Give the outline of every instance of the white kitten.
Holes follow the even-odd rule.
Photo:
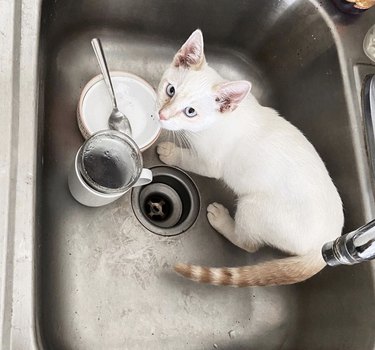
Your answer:
[[[227,82],[215,71],[207,65],[203,50],[203,38],[200,30],[196,30],[176,54],[171,65],[163,75],[158,92],[159,114],[162,127],[169,130],[189,130],[189,141],[195,152],[180,148],[169,142],[159,143],[157,150],[161,161],[201,175],[221,179],[238,194],[238,206],[234,221],[226,208],[215,202],[207,207],[207,217],[212,226],[234,244],[250,252],[254,252],[262,246],[270,245],[294,256],[250,266],[235,268],[210,268],[179,264],[175,268],[178,273],[193,280],[218,285],[242,286],[291,284],[305,280],[320,271],[325,265],[321,252],[323,244],[340,236],[343,224],[343,212],[340,197],[322,161],[313,147],[298,129],[277,114],[275,110],[261,106],[249,92],[252,85],[246,81]]]

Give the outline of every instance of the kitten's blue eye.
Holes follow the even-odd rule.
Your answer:
[[[166,88],[166,92],[169,97],[173,97],[175,93],[175,89],[173,85],[172,84],[168,84]]]
[[[184,111],[185,115],[190,118],[195,117],[197,114],[196,110],[194,108],[190,107],[186,107]]]

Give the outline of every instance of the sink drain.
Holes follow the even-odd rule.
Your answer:
[[[169,166],[159,166],[151,168],[153,175],[153,180],[150,184],[140,187],[133,188],[131,198],[133,211],[141,224],[150,231],[159,235],[168,236],[178,235],[190,228],[195,221],[198,215],[200,206],[200,200],[198,191],[196,186],[192,180],[187,174],[180,170]]]
[[[152,183],[144,188],[140,193],[139,200],[142,205],[140,207],[143,215],[145,215],[151,222],[155,222],[160,227],[166,228],[175,226],[179,221],[182,215],[183,207],[182,201],[177,191],[176,191],[171,187],[163,183]]]

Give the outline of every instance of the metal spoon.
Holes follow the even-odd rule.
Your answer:
[[[122,132],[131,136],[132,132],[131,126],[127,117],[123,113],[119,111],[112,84],[107,64],[102,46],[100,40],[97,38],[93,38],[91,42],[93,48],[100,68],[112,102],[113,108],[108,121],[109,128],[115,130]]]

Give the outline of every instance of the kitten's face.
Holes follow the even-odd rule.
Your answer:
[[[186,130],[196,132],[207,128],[214,123],[218,116],[216,110],[215,98],[212,92],[212,86],[205,76],[205,70],[193,70],[170,67],[164,74],[159,86],[158,95],[159,118],[163,128],[171,130]]]
[[[186,130],[195,132],[207,129],[219,119],[223,117],[223,113],[235,110],[240,102],[244,99],[250,89],[250,83],[244,81],[225,83],[222,82],[218,83],[218,75],[206,63],[203,50],[203,37],[200,30],[196,30],[176,54],[170,67],[165,72],[158,87],[158,105],[160,121],[162,128],[170,130]]]

